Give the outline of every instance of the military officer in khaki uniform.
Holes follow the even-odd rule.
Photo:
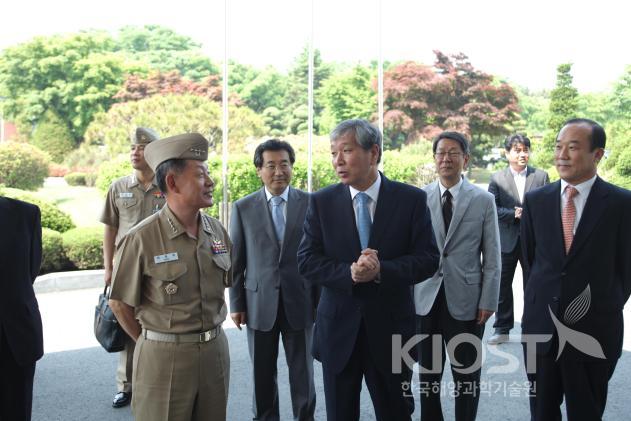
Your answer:
[[[166,195],[166,206],[130,230],[118,247],[114,267],[110,304],[123,328],[137,341],[134,357],[134,392],[132,398],[132,410],[137,421],[154,421],[225,420],[229,380],[229,353],[227,340],[221,326],[227,313],[223,290],[232,283],[230,251],[232,246],[227,233],[220,222],[199,211],[212,205],[213,182],[209,177],[207,165],[208,143],[200,134],[184,134],[151,142],[145,149],[145,158],[155,172],[159,187]]]
[[[132,140],[130,158],[134,173],[116,180],[111,185],[108,192],[103,212],[100,219],[105,225],[103,248],[105,275],[105,282],[108,286],[111,281],[115,244],[135,225],[147,217],[161,209],[165,202],[165,197],[158,188],[153,171],[149,166],[144,158],[144,147],[152,141],[158,139],[158,135],[151,129],[138,127]],[[116,408],[127,406],[131,402],[133,355],[135,342],[129,337],[120,356],[116,374],[117,392],[111,405]]]

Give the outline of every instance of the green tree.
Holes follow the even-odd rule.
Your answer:
[[[112,96],[117,92],[126,74],[140,71],[143,67],[137,63],[126,63],[123,56],[113,52],[116,43],[107,33],[94,31],[68,35],[58,35],[50,37],[37,37],[28,42],[5,49],[0,58],[0,94],[6,98],[3,104],[4,115],[16,121],[23,133],[30,133],[31,129],[41,118],[46,111],[52,109],[66,123],[76,141],[80,141],[86,128],[95,114],[108,109],[113,102]]]
[[[519,105],[521,110],[520,115],[520,121],[516,123],[515,129],[519,132],[526,133],[529,137],[536,136],[543,136],[547,128],[547,123],[549,119],[549,93],[545,91],[537,92],[531,92],[528,88],[516,86],[515,90],[519,99]]]
[[[134,60],[148,64],[150,68],[164,73],[176,70],[183,76],[194,81],[199,81],[211,75],[219,75],[219,69],[201,50],[201,45],[189,37],[178,34],[171,29],[156,25],[146,25],[142,27],[130,26],[123,27],[119,32],[117,39],[117,48],[125,53]]]
[[[307,131],[308,121],[308,68],[309,60],[308,48],[304,48],[300,55],[295,60],[293,66],[290,70],[288,76],[288,86],[283,107],[283,113],[287,132],[292,134],[303,133]],[[323,62],[319,50],[314,50],[314,92],[321,88],[323,81],[328,79],[331,73],[331,66]],[[314,97],[314,131],[320,135],[324,132],[319,125],[323,109],[323,105],[318,97]]]
[[[257,113],[261,113],[266,109],[271,107],[279,109],[283,105],[283,101],[287,88],[287,78],[272,67],[268,66],[260,72],[256,73],[256,76],[252,79],[239,85],[236,91],[240,99],[249,107]],[[249,76],[244,79],[249,79]]]
[[[199,132],[209,140],[211,149],[220,147],[222,136],[221,107],[218,103],[200,96],[190,95],[155,95],[144,99],[114,105],[108,112],[97,115],[86,132],[86,143],[106,145],[111,157],[128,151],[131,137],[138,126],[151,127],[164,137],[187,132]],[[230,106],[229,111],[229,151],[242,152],[247,138],[261,136],[266,132],[262,118],[246,107]]]
[[[47,110],[38,124],[35,128],[32,137],[31,143],[49,154],[53,162],[61,163],[74,146],[74,142],[70,131],[64,121],[59,118],[53,110]]]
[[[360,118],[369,119],[376,114],[377,108],[376,94],[371,87],[371,82],[374,76],[370,70],[360,65],[358,65],[350,71],[335,75],[324,81],[319,92],[322,98],[322,103],[324,106],[324,114],[331,117],[328,126],[321,120],[321,129],[325,132],[331,131],[338,122],[352,118]]]
[[[576,116],[578,108],[578,90],[572,85],[573,79],[571,72],[572,64],[567,63],[557,66],[557,78],[555,88],[551,91],[549,109],[550,114],[548,122],[548,131],[543,140],[543,149],[538,156],[537,163],[545,168],[552,166],[553,162],[554,146],[556,142],[556,135],[565,121]]]

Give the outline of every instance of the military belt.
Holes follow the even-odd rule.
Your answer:
[[[175,334],[158,332],[146,329],[142,329],[142,334],[145,339],[162,342],[177,343],[203,343],[208,342],[214,339],[218,336],[221,329],[220,325],[205,332],[195,333]]]

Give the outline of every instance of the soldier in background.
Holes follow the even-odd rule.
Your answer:
[[[225,420],[228,395],[230,360],[227,340],[221,326],[228,312],[223,291],[232,283],[231,260],[231,241],[220,222],[199,211],[212,205],[214,183],[209,177],[207,164],[208,144],[204,137],[196,133],[176,136],[151,142],[145,149],[146,160],[155,173],[160,190],[166,195],[166,206],[130,230],[118,247],[114,266],[110,304],[123,328],[137,342],[134,358],[132,408],[136,421],[197,420]]]
[[[111,281],[115,244],[135,225],[147,217],[161,209],[165,202],[164,196],[160,191],[155,180],[154,174],[144,158],[144,149],[146,145],[159,137],[152,129],[138,127],[132,140],[130,158],[134,173],[116,180],[110,186],[100,221],[105,224],[103,248],[105,275],[105,284],[109,286]],[[129,337],[124,349],[120,354],[116,375],[117,387],[117,392],[111,405],[116,408],[127,406],[131,402],[132,384],[132,371],[134,347],[134,341]]]

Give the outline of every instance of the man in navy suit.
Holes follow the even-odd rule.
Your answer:
[[[38,305],[32,285],[39,272],[42,257],[40,212],[38,206],[0,196],[0,271],[2,275],[0,285],[0,420],[31,420],[33,381],[36,361],[43,355],[42,323]]]
[[[631,292],[631,192],[608,183],[597,176],[597,166],[603,155],[606,139],[604,128],[589,119],[573,119],[566,122],[556,138],[555,163],[561,180],[526,194],[521,223],[522,251],[524,255],[524,307],[522,330],[526,341],[533,335],[545,335],[551,339],[547,341],[526,342],[527,374],[533,385],[530,398],[532,420],[561,420],[560,406],[565,396],[568,420],[600,420],[605,409],[608,384],[621,353],[623,340],[623,308]]]
[[[314,329],[313,354],[322,364],[327,417],[328,421],[351,421],[359,419],[360,393],[364,377],[372,399],[377,420],[390,421],[409,420],[414,407],[412,395],[408,390],[411,377],[411,366],[395,371],[392,366],[399,365],[401,355],[393,355],[393,335],[399,335],[403,344],[415,334],[415,312],[412,285],[433,275],[438,265],[438,254],[425,193],[418,188],[388,180],[377,168],[382,152],[382,141],[380,131],[365,120],[348,120],[339,124],[331,134],[332,164],[341,182],[314,193],[311,197],[304,227],[304,235],[298,251],[299,270],[306,279],[322,288]]]

